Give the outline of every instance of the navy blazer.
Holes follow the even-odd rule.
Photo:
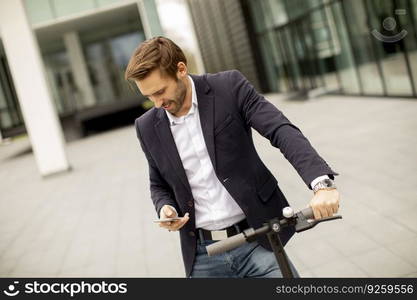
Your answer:
[[[234,70],[199,76],[191,75],[195,85],[202,130],[206,146],[217,177],[244,212],[251,227],[258,228],[266,221],[274,217],[282,215],[282,208],[289,205],[278,185],[277,181],[258,156],[253,142],[251,128],[253,128],[270,141],[273,146],[278,148],[295,169],[309,188],[312,181],[319,176],[327,174],[333,179],[336,174],[318,154],[299,129],[286,118],[283,113],[261,95],[256,92],[254,88],[239,71]],[[180,216],[189,211],[190,220],[180,230],[181,245],[186,274],[187,278],[191,273],[196,250],[196,237],[194,202],[190,186],[172,135],[168,119],[163,109],[152,108],[135,121],[137,135],[148,162],[151,197],[158,215],[163,205],[168,204],[176,208]],[[284,246],[294,232],[288,229],[280,234]],[[259,243],[265,248],[272,252],[266,236],[259,239]]]

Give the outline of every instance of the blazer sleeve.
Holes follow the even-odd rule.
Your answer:
[[[270,141],[273,146],[279,149],[284,156],[292,165],[296,170],[310,190],[311,189],[310,183],[319,176],[323,175],[327,175],[332,179],[339,174],[333,171],[325,161],[319,155],[298,127],[293,124],[285,117],[283,113],[261,95],[257,93],[255,89],[249,81],[238,71],[235,70],[230,72],[230,77],[233,97],[237,100],[239,112],[247,125],[253,128]]]
[[[160,173],[153,159],[144,142],[140,132],[138,118],[135,122],[135,126],[137,135],[139,142],[148,162],[149,172],[150,190],[151,198],[155,207],[159,219],[160,213],[161,208],[165,205],[172,205],[178,213],[179,210],[174,197],[171,189]]]

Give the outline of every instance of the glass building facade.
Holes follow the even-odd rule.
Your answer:
[[[35,34],[40,49],[49,87],[64,129],[66,124],[77,125],[84,121],[140,107],[140,103],[147,104],[136,88],[124,81],[124,72],[132,53],[139,43],[146,39],[145,35],[159,34],[155,28],[160,28],[159,19],[155,18],[156,10],[154,0],[38,0],[24,0],[27,17]],[[0,39],[0,129],[3,137],[12,136],[25,131],[24,123],[8,66],[7,59]],[[148,32],[145,34],[143,16],[147,19]]]
[[[102,21],[98,20],[97,27],[84,28],[77,31],[85,62],[90,85],[93,91],[95,101],[93,106],[85,100],[86,94],[81,91],[74,77],[74,69],[71,65],[70,55],[62,37],[57,36],[57,39],[49,44],[41,44],[43,58],[52,92],[58,111],[62,116],[95,106],[106,105],[130,100],[138,95],[124,80],[124,71],[133,51],[141,41],[146,40],[143,31],[138,26],[137,22],[120,24],[120,23],[101,25]],[[140,16],[135,12],[138,21]]]
[[[22,131],[22,127],[23,121],[21,112],[19,107],[15,90],[11,74],[8,66],[7,59],[4,52],[3,46],[0,39],[0,128],[4,128],[13,134],[16,132]]]
[[[323,88],[329,92],[356,95],[416,97],[417,79],[417,0],[247,0],[242,0],[242,5],[247,8],[247,17],[251,26],[250,30],[258,51],[268,85],[267,90],[272,92],[305,91],[317,88]]]
[[[183,0],[189,6],[206,71],[211,73],[231,69],[238,69],[262,92],[308,91],[318,89],[328,92],[356,95],[407,97],[417,98],[417,0]],[[123,78],[123,73],[131,53],[137,45],[147,37],[162,33],[154,0],[24,0],[26,12],[39,44],[51,93],[62,122],[79,123],[89,119],[138,106],[138,92],[127,85]],[[0,37],[0,128],[3,138],[24,131],[24,124],[6,57]],[[149,27],[158,28],[150,35]],[[139,2],[146,7],[145,11],[140,9]]]
[[[48,79],[58,112],[62,116],[67,116],[87,109],[91,110],[95,107],[114,104],[137,97],[137,93],[127,85],[123,77],[124,70],[133,51],[141,41],[145,40],[145,36],[137,5],[137,3],[118,0],[78,0],[74,1],[52,0],[26,0],[26,8],[37,35],[47,73]],[[88,84],[92,91],[90,94],[84,91],[82,86],[77,82],[75,73],[80,67],[80,63],[71,58],[71,48],[78,45],[81,49],[83,63],[88,74]],[[76,32],[76,45],[66,43],[65,36],[68,32]],[[75,16],[74,20],[66,23],[63,29],[57,27],[63,17]],[[83,19],[83,14],[102,9],[101,13],[91,14]],[[111,5],[124,4],[126,5],[111,7]],[[87,96],[94,99],[86,99]]]

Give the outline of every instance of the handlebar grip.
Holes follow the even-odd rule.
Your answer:
[[[310,207],[308,207],[300,211],[304,216],[307,219],[314,219],[314,213],[312,208]]]
[[[206,247],[208,255],[211,256],[219,254],[235,248],[245,243],[246,243],[246,239],[243,233],[242,233],[235,235],[224,240],[221,240]]]

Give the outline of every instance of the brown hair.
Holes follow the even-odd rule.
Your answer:
[[[162,74],[166,74],[176,80],[177,64],[180,62],[187,64],[186,58],[182,50],[174,42],[167,38],[159,36],[147,40],[140,44],[138,48],[134,52],[126,68],[125,75],[125,79],[142,80],[151,72],[157,68],[160,68]]]

